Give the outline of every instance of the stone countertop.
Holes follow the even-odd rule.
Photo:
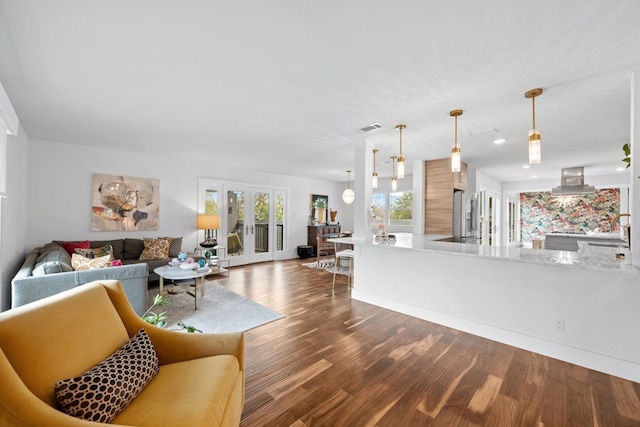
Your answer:
[[[628,265],[614,256],[618,248],[594,248],[586,252],[578,252],[510,247],[502,247],[437,241],[452,236],[428,235],[420,235],[408,233],[390,233],[396,236],[396,243],[379,243],[374,241],[373,235],[366,238],[343,237],[329,240],[344,243],[350,243],[355,245],[380,246],[402,250],[412,250],[460,256],[475,256],[491,258],[515,262],[519,262],[603,271],[636,275],[640,275],[640,270],[632,265]]]
[[[583,234],[581,233],[546,233],[545,236],[550,236],[569,237],[583,239],[616,239],[623,240],[621,233],[617,232],[587,232]]]

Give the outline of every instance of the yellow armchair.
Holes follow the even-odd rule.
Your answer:
[[[143,321],[131,307],[120,283],[114,280],[90,283],[0,314],[0,426],[93,426],[102,424],[81,420],[68,415],[58,409],[54,389],[56,381],[80,375],[107,357],[123,345],[142,328],[147,332],[156,351],[160,365],[159,372],[134,400],[113,420],[113,425],[146,426],[204,425],[215,426],[238,426],[244,403],[244,342],[242,333],[224,334],[191,334],[158,328]]]

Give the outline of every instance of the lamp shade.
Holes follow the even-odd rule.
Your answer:
[[[460,172],[461,165],[460,152],[460,148],[456,146],[452,148],[451,167],[451,171],[454,173]]]
[[[199,214],[197,217],[197,229],[206,229],[204,230],[213,229],[220,229],[220,219],[219,215],[213,215]]]
[[[528,140],[529,164],[541,164],[541,146],[540,133],[538,129],[533,129],[529,131]]]
[[[348,188],[343,191],[342,196],[344,203],[349,204],[353,203],[354,199],[355,199],[355,195],[354,191],[349,188]]]
[[[347,185],[347,189],[344,190],[342,194],[342,198],[344,203],[349,204],[353,203],[353,202],[355,198],[355,194],[353,190],[351,190],[349,184],[350,170],[347,170],[348,178]]]

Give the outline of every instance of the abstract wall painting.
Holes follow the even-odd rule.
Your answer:
[[[102,174],[93,174],[92,191],[92,212],[91,231],[126,231],[159,230],[159,179],[144,178]]]

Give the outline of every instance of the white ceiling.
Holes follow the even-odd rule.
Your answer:
[[[354,167],[354,138],[362,138],[360,128],[378,122],[384,127],[367,135],[380,150],[378,170],[381,176],[390,176],[390,165],[380,163],[399,152],[395,124],[406,123],[402,148],[408,161],[449,157],[454,131],[451,109],[463,109],[458,128],[463,161],[501,181],[529,180],[534,173],[541,178],[559,178],[562,167],[585,166],[585,176],[611,174],[622,165],[622,146],[630,137],[630,77],[633,70],[640,72],[640,1],[630,0],[538,0],[460,0],[453,2],[426,0],[325,1],[293,0],[247,1],[99,0],[0,0],[0,78],[30,138],[127,150],[165,152],[169,155],[208,155],[219,161],[259,170],[345,182],[346,170]],[[531,128],[531,102],[523,93],[539,86],[545,91],[536,101],[536,123],[542,134],[542,164],[525,171],[527,131]],[[499,147],[491,141],[502,136],[508,141]]]

